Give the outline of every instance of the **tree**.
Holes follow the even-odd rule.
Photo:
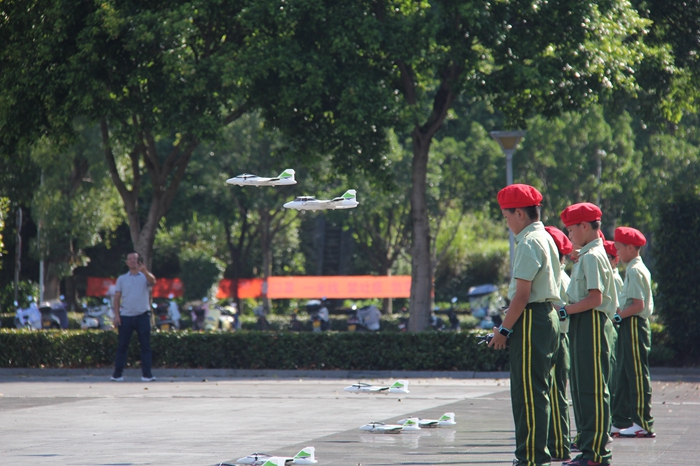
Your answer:
[[[134,247],[150,265],[152,248],[158,223],[170,207],[194,151],[201,142],[214,138],[221,128],[241,116],[250,107],[235,63],[244,48],[248,31],[241,27],[240,17],[245,11],[246,1],[206,0],[163,2],[82,2],[35,0],[3,2],[0,57],[4,71],[0,80],[0,124],[3,128],[1,152],[13,153],[17,147],[32,143],[45,134],[62,144],[74,138],[73,119],[79,115],[100,125],[103,149],[111,178],[123,201]],[[126,161],[127,170],[121,170],[121,159]]]
[[[572,203],[581,202],[593,202],[600,206],[604,214],[603,223],[605,231],[610,235],[614,229],[616,222],[625,217],[625,208],[633,194],[632,186],[641,175],[642,153],[635,149],[635,139],[629,115],[606,117],[601,106],[592,106],[580,112],[567,112],[560,117],[548,119],[539,116],[530,120],[528,132],[520,150],[514,158],[515,179],[520,182],[531,184],[544,192],[543,222],[559,224],[559,213]]]
[[[308,2],[289,0],[281,10],[261,6],[254,15],[260,32],[250,46],[278,56],[269,60],[276,65],[261,75],[250,74],[254,89],[266,89],[268,97],[259,101],[270,121],[310,147],[322,148],[337,157],[340,169],[357,170],[374,166],[373,172],[383,177],[388,171],[380,156],[385,147],[386,128],[411,134],[413,159],[411,174],[412,276],[410,330],[421,330],[428,325],[432,286],[430,213],[427,204],[427,178],[431,143],[459,95],[482,96],[492,95],[511,121],[519,123],[538,110],[553,114],[583,105],[613,89],[634,87],[634,70],[646,50],[640,40],[647,23],[624,1],[579,2],[575,1],[550,2],[534,5],[528,1],[494,2],[488,0],[411,2],[407,1]]]
[[[101,156],[99,127],[81,124],[76,129],[79,135],[74,145],[67,149],[58,148],[45,138],[34,147],[32,158],[42,172],[40,186],[36,187],[32,203],[32,215],[39,228],[37,242],[37,256],[45,262],[44,298],[49,300],[57,298],[60,293],[60,280],[70,275],[76,267],[86,265],[89,259],[83,251],[103,241],[102,233],[114,231],[123,220],[117,194],[109,179],[105,162]]]

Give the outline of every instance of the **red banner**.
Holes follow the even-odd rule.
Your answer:
[[[170,279],[166,278],[157,278],[156,283],[153,288],[153,297],[166,298],[171,294],[175,297],[182,297],[184,288],[182,283],[179,278]],[[116,279],[105,277],[87,277],[87,288],[86,295],[100,297],[111,295],[114,293],[114,289],[110,290],[110,287],[116,284]]]
[[[293,276],[289,277],[268,277],[268,297],[272,299],[307,298],[351,299],[362,298],[401,298],[410,296],[411,276],[406,276]],[[238,292],[240,298],[257,298],[262,296],[263,279],[238,279]],[[233,297],[234,280],[221,280],[216,298],[220,299]]]
[[[166,278],[157,278],[152,291],[152,296],[155,298],[169,298],[171,294],[174,297],[182,297],[184,290],[183,284],[179,278],[168,279]]]
[[[230,298],[234,296],[234,290],[236,286],[238,291],[238,296],[240,299],[251,298],[257,298],[262,296],[262,288],[263,280],[259,278],[254,278],[250,279],[224,279],[220,281],[216,297],[218,299]]]

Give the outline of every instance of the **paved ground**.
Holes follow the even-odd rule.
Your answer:
[[[295,373],[281,372],[238,373],[227,371],[162,371],[156,383],[141,383],[139,374],[127,371],[126,383],[108,382],[109,371],[34,371],[0,370],[0,465],[168,465],[207,466],[229,462],[256,450],[291,456],[305,446],[315,445],[319,464],[350,466],[364,465],[511,464],[514,442],[508,383],[502,374],[485,375],[458,373],[451,378],[428,378],[410,374],[410,395],[367,396],[344,393],[342,388],[360,379],[381,383],[401,374]],[[617,439],[612,443],[614,465],[700,465],[700,375],[696,372],[677,373],[654,371],[654,410],[657,439]],[[356,427],[373,420],[394,421],[406,416],[437,417],[448,411],[456,412],[457,427],[424,430],[417,434],[379,435],[361,433]],[[328,378],[331,374],[349,378]]]

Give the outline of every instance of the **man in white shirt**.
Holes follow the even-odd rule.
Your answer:
[[[150,289],[156,282],[155,276],[148,271],[138,253],[134,252],[127,255],[126,264],[129,268],[129,272],[118,277],[115,288],[114,303],[114,324],[118,328],[119,340],[115,361],[115,369],[111,381],[123,381],[122,373],[127,361],[127,352],[132,333],[136,331],[139,340],[141,352],[142,380],[148,382],[156,380],[151,371],[152,361],[152,351],[150,345]]]

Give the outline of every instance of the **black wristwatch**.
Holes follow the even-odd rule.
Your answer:
[[[512,329],[508,329],[500,325],[498,328],[499,333],[504,336],[508,338],[509,338],[513,331]]]
[[[569,314],[567,312],[564,305],[558,309],[558,312],[560,320],[561,321],[563,321],[569,318]]]

